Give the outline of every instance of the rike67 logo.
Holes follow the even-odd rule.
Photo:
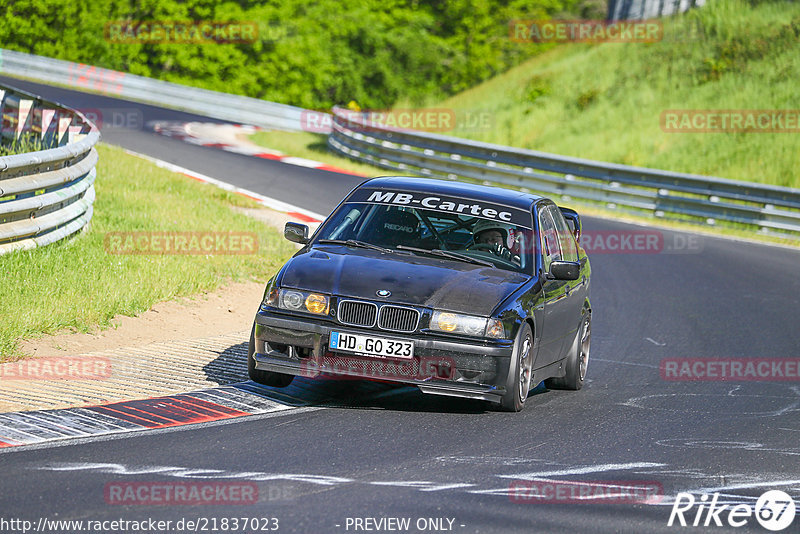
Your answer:
[[[741,527],[747,525],[754,517],[763,528],[772,531],[782,531],[791,525],[795,518],[796,512],[796,506],[791,496],[781,490],[771,490],[764,493],[759,497],[754,506],[743,503],[734,505],[718,503],[719,493],[714,493],[710,499],[708,494],[703,494],[697,500],[692,493],[678,493],[674,502],[668,522],[668,526],[678,525],[683,527],[690,526],[699,527],[719,526]],[[697,510],[692,509],[697,505]]]

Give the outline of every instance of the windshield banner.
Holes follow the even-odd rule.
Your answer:
[[[447,213],[500,221],[504,223],[531,228],[531,214],[525,210],[478,200],[436,194],[366,188],[355,191],[348,201],[353,202],[360,202],[427,209]]]

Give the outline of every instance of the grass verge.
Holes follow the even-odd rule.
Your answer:
[[[657,43],[566,44],[556,47],[480,85],[435,105],[490,116],[485,128],[457,128],[449,133],[470,139],[610,162],[800,188],[800,175],[795,171],[800,143],[797,133],[717,133],[665,132],[661,126],[662,112],[669,110],[787,110],[797,115],[800,104],[795,73],[800,70],[800,3],[781,1],[710,0],[706,5],[676,17],[664,19],[664,39]]]
[[[121,149],[100,145],[95,188],[97,195],[90,227],[73,238],[44,247],[0,256],[0,270],[3,279],[0,298],[0,362],[18,358],[17,340],[67,329],[86,332],[96,327],[106,327],[115,315],[138,315],[157,302],[216,289],[228,281],[267,280],[294,251],[278,232],[264,224],[233,210],[233,206],[254,207],[255,203],[247,199],[159,168],[144,160],[125,154]],[[199,232],[254,232],[257,237],[257,253],[245,255],[158,255],[108,254],[104,239],[109,232]]]

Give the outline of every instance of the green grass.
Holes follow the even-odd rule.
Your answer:
[[[800,188],[796,165],[800,142],[796,133],[665,133],[659,124],[662,111],[672,109],[800,109],[796,72],[800,71],[800,3],[765,0],[754,7],[743,0],[710,0],[708,5],[664,22],[664,40],[653,44],[571,44],[559,46],[487,82],[435,105],[491,115],[491,128],[454,130],[453,134],[477,140],[611,162]]]
[[[38,151],[45,149],[40,140],[33,136],[23,136],[10,145],[0,145],[0,156],[6,156]]]
[[[338,156],[329,150],[326,143],[326,135],[307,132],[261,131],[249,136],[250,140],[260,146],[277,150],[289,156],[300,157],[320,161],[350,171],[368,176],[374,176],[378,174],[376,167],[358,162],[345,157]]]
[[[72,238],[44,247],[0,256],[2,279],[0,294],[0,361],[18,357],[17,340],[69,329],[83,332],[109,325],[110,319],[119,314],[133,316],[147,310],[157,302],[216,289],[228,281],[267,280],[294,251],[278,232],[262,223],[232,210],[233,206],[256,206],[247,199],[159,168],[148,162],[126,154],[121,149],[100,145],[94,213],[89,229]],[[258,253],[249,255],[120,255],[107,253],[104,243],[106,232],[175,231],[254,232],[258,238]]]

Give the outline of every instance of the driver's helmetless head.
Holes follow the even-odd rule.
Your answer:
[[[475,242],[479,244],[504,245],[504,237],[502,233],[498,230],[492,229],[488,229],[479,233],[475,238]]]

